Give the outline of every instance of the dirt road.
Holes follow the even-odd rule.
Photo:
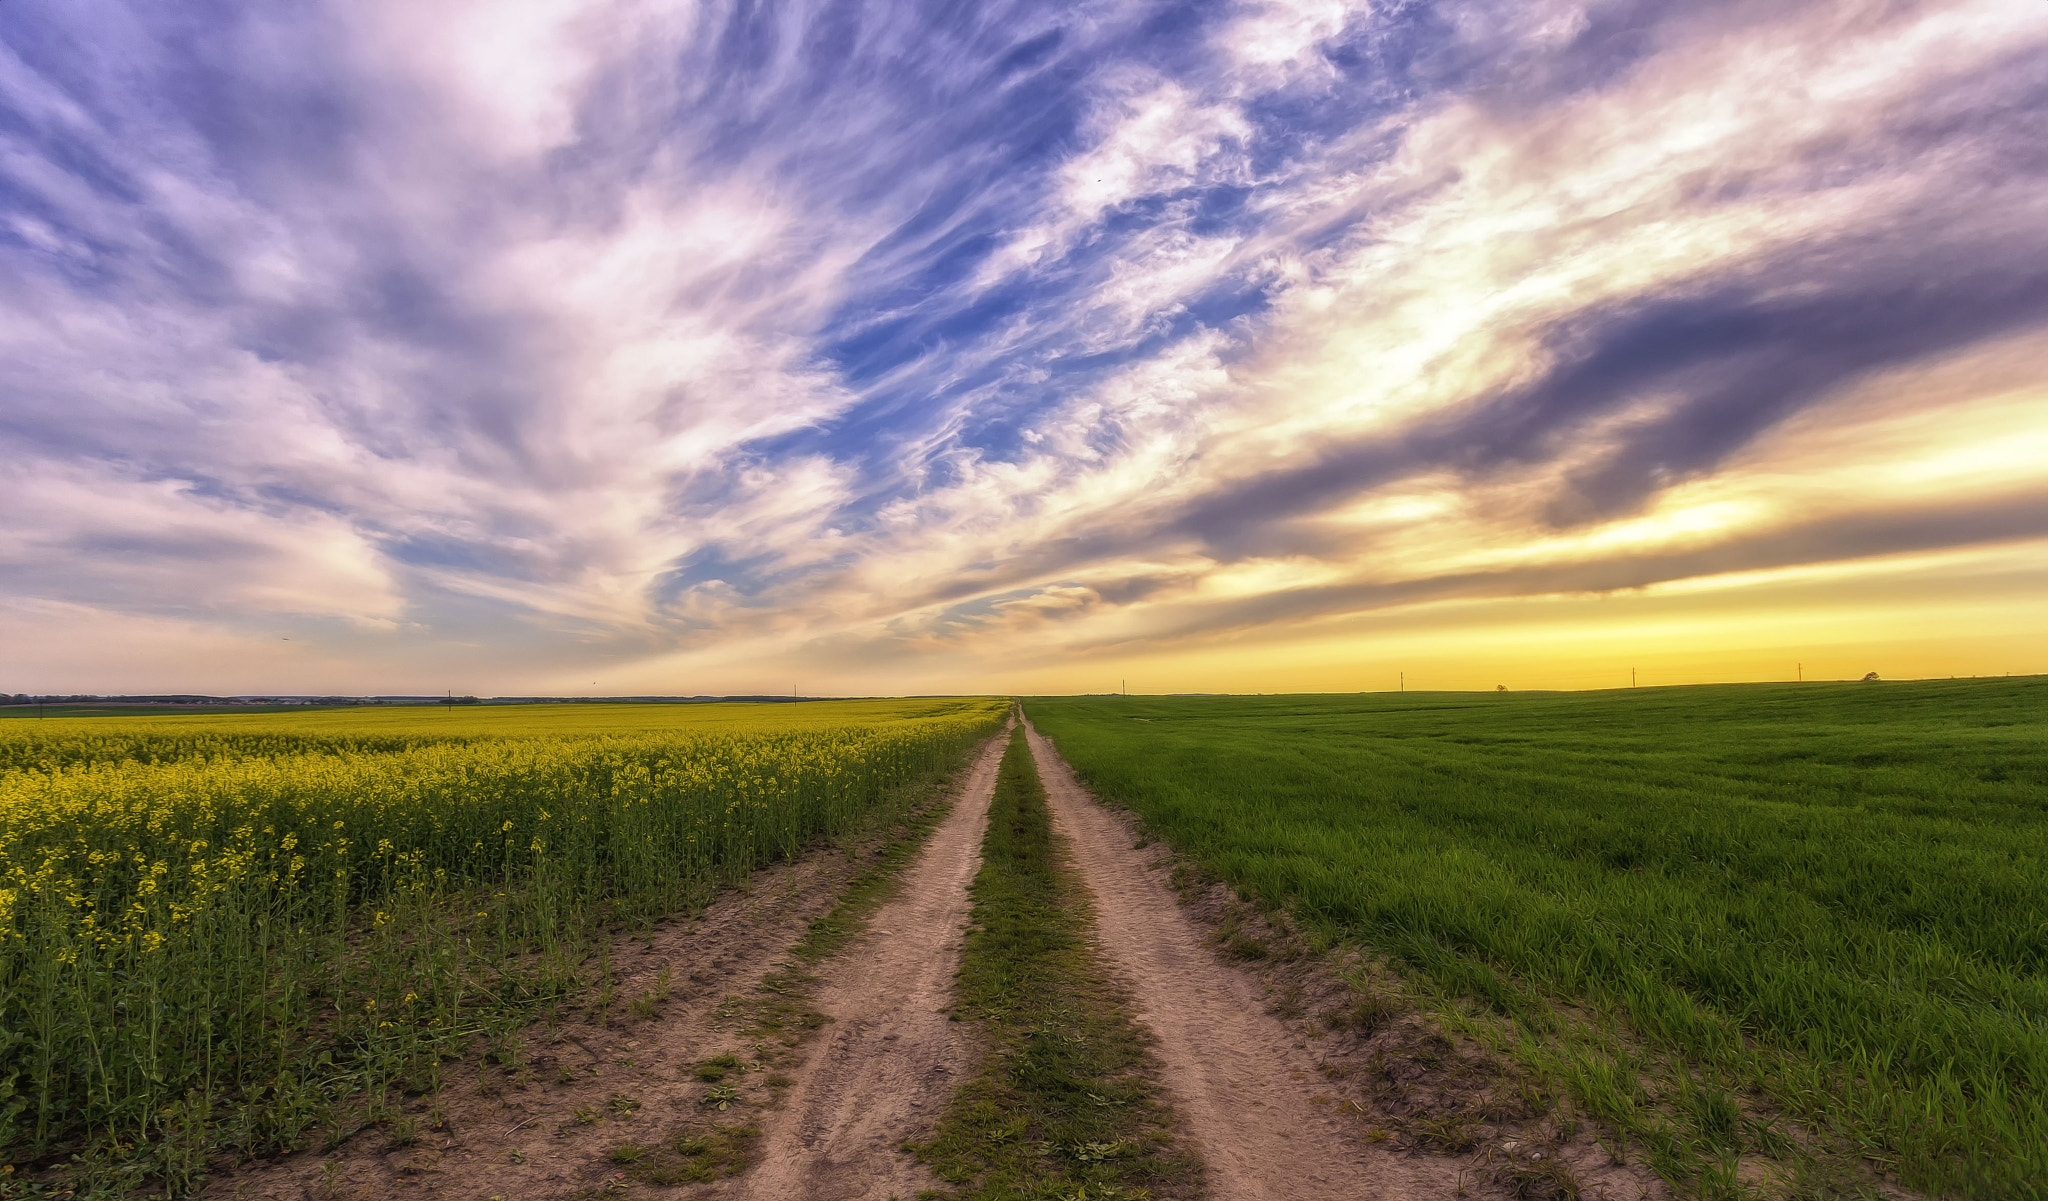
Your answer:
[[[937,1184],[926,1169],[899,1149],[905,1140],[926,1135],[973,1056],[962,1025],[948,1018],[969,908],[968,887],[976,873],[998,766],[1008,739],[998,738],[983,750],[948,816],[901,878],[899,895],[873,914],[865,938],[836,955],[812,1004],[833,1020],[801,1066],[784,1110],[766,1120],[760,1165],[740,1181],[743,1195],[763,1201],[848,1201],[910,1197]]]
[[[713,1053],[753,1054],[735,1017],[749,996],[766,995],[808,922],[824,914],[864,860],[826,852],[758,873],[747,890],[723,895],[698,919],[675,923],[615,948],[621,1001],[674,977],[674,994],[642,1013],[528,1031],[526,1057],[412,1105],[412,1136],[366,1132],[326,1157],[306,1153],[217,1176],[205,1195],[321,1201],[414,1195],[537,1201],[639,1190],[619,1149],[656,1146],[712,1120],[759,1129],[745,1170],[688,1187],[702,1201],[872,1201],[912,1197],[938,1183],[901,1146],[927,1136],[978,1056],[968,1024],[949,1021],[975,874],[1006,737],[991,738],[955,787],[952,806],[855,940],[810,969],[794,998],[827,1020],[817,1034],[793,1039],[747,1074],[730,1117],[710,1112],[702,1066]],[[1341,1110],[1340,1088],[1320,1075],[1314,1038],[1270,1015],[1260,979],[1218,957],[1212,928],[1180,904],[1153,852],[1135,849],[1129,828],[1085,791],[1052,745],[1026,727],[1056,827],[1092,897],[1102,957],[1129,989],[1137,1018],[1155,1034],[1160,1076],[1189,1141],[1206,1162],[1206,1195],[1219,1201],[1414,1200],[1507,1195],[1480,1182],[1473,1160],[1394,1152],[1363,1137],[1369,1123]],[[1664,1197],[1648,1181],[1587,1195]]]
[[[1458,1186],[1455,1170],[1441,1163],[1393,1156],[1366,1143],[1341,1115],[1310,1069],[1310,1056],[1280,1021],[1268,1015],[1262,989],[1252,977],[1221,962],[1208,932],[1183,911],[1147,852],[1135,849],[1127,828],[1088,794],[1050,743],[1026,727],[1055,820],[1094,899],[1104,954],[1131,989],[1139,1017],[1155,1033],[1163,1080],[1208,1168],[1208,1195],[1218,1201],[1303,1201],[1450,1197]]]

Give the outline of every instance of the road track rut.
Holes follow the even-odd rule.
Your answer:
[[[1355,1124],[1342,1117],[1311,1073],[1308,1052],[1279,1020],[1269,1015],[1259,982],[1220,961],[1208,931],[1183,911],[1149,853],[1135,848],[1127,827],[1089,794],[1051,744],[1027,724],[1027,736],[1055,818],[1094,901],[1104,956],[1130,989],[1137,1015],[1155,1034],[1163,1082],[1207,1166],[1207,1194],[1218,1201],[1304,1201],[1451,1197],[1459,1185],[1454,1169],[1443,1162],[1398,1157],[1365,1142]]]
[[[862,1201],[911,1196],[937,1184],[926,1168],[900,1149],[905,1141],[927,1134],[963,1072],[971,1069],[974,1057],[965,1026],[949,1018],[970,904],[968,889],[977,871],[995,779],[1008,738],[997,738],[981,751],[949,814],[901,876],[898,895],[875,912],[862,939],[835,955],[812,1005],[833,1020],[811,1046],[782,1110],[766,1118],[760,1166],[741,1179],[741,1195],[763,1201]]]

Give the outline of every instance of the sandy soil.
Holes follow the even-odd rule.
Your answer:
[[[873,914],[866,936],[834,957],[811,1004],[832,1019],[825,1037],[813,1043],[782,1111],[765,1120],[761,1164],[741,1180],[741,1195],[766,1201],[884,1201],[938,1186],[928,1170],[900,1148],[906,1141],[928,1136],[962,1072],[971,1069],[974,1057],[965,1025],[948,1019],[970,906],[968,888],[977,870],[994,782],[1007,739],[998,739],[983,751],[947,818],[901,877],[899,895]]]

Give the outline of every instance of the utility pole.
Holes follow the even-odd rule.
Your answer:
[[[1120,682],[1121,694],[1127,698],[1128,692],[1127,679],[1122,679]]]
[[[1634,688],[1637,686],[1637,669],[1633,667],[1631,669],[1631,687]]]
[[[447,694],[446,711],[452,714],[452,689],[449,689]]]
[[[1796,674],[1796,682],[1803,682],[1803,663],[1798,663],[1795,668]]]
[[[1399,691],[1404,694],[1405,692],[1405,671],[1399,672]]]

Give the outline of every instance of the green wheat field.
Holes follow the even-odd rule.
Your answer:
[[[2048,679],[1681,688],[1590,693],[1036,699],[1025,706],[1089,785],[1243,893],[1286,908],[1324,940],[1358,944],[1649,1151],[1676,1176],[1722,1170],[1735,1185],[1744,1153],[1824,1147],[1890,1165],[1907,1186],[1969,1197],[2042,1196],[2048,1161]]]

